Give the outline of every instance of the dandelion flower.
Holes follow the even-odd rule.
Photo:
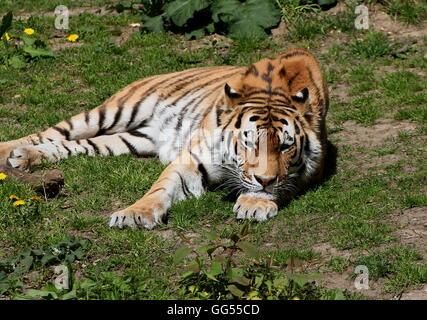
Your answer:
[[[80,37],[76,34],[72,34],[68,36],[67,39],[68,41],[72,42],[76,42],[76,40]]]
[[[9,33],[6,32],[4,35],[4,36],[7,41],[11,41],[11,35],[10,37]],[[2,37],[0,39],[1,40],[4,38]]]
[[[26,202],[23,200],[18,200],[13,202],[13,206],[20,206],[25,205]]]
[[[0,181],[3,180],[5,180],[7,177],[7,175],[1,172],[0,173]]]
[[[30,200],[37,201],[41,202],[42,200],[42,198],[38,196],[32,196],[30,199]]]
[[[19,197],[15,195],[10,195],[9,198],[11,200],[19,200]]]
[[[35,30],[31,28],[25,28],[24,31],[24,33],[28,34],[26,35],[31,35],[35,33]]]

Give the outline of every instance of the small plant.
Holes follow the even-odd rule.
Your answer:
[[[0,294],[3,294],[11,290],[22,287],[22,282],[19,280],[24,274],[41,266],[50,266],[64,263],[69,265],[76,260],[81,260],[84,256],[85,251],[89,244],[89,241],[85,239],[79,239],[73,236],[68,236],[67,238],[53,246],[41,249],[33,249],[29,248],[25,249],[19,254],[0,261]]]
[[[10,12],[2,18],[2,21],[0,27],[0,38],[2,38],[2,46],[4,47],[4,51],[0,55],[0,63],[17,69],[24,68],[27,62],[39,58],[47,58],[55,56],[53,52],[44,41],[38,38],[35,34],[35,30],[31,28],[26,28],[21,31],[23,32],[10,34],[7,32],[12,26],[13,18],[13,14]]]
[[[167,30],[180,33],[184,33],[188,39],[201,37],[207,34],[215,33],[224,34],[236,39],[249,38],[265,38],[269,30],[278,24],[280,17],[280,11],[275,4],[273,0],[267,0],[263,1],[253,0],[175,0],[164,4],[160,14],[153,16],[148,12],[143,17],[143,29],[153,32],[163,32]],[[152,12],[159,12],[158,8],[162,1],[149,1],[158,10],[148,10]]]
[[[31,197],[28,199],[24,200],[15,195],[10,195],[7,200],[9,204],[7,210],[4,210],[0,215],[2,218],[0,221],[0,226],[6,226],[17,225],[24,226],[41,220],[42,214],[43,198],[36,196]]]
[[[278,268],[273,265],[272,258],[262,259],[258,250],[255,246],[246,240],[248,235],[249,223],[245,223],[240,232],[233,234],[227,238],[222,238],[217,234],[209,231],[204,235],[209,239],[209,243],[194,250],[184,245],[177,250],[174,257],[174,263],[181,263],[185,257],[191,253],[196,256],[190,262],[185,265],[185,271],[180,282],[183,297],[195,299],[237,299],[258,300],[265,299],[269,300],[288,299],[320,299],[325,298],[332,299],[344,298],[343,292],[332,293],[319,287],[309,279],[317,276],[311,275],[288,274],[284,277],[278,275]],[[248,258],[250,266],[245,268],[237,263],[236,260],[242,261],[242,254]]]
[[[365,36],[365,37],[357,39],[349,45],[349,49],[351,53],[358,57],[373,59],[388,55],[390,54],[393,49],[393,47],[390,43],[386,35],[375,31],[368,31]]]

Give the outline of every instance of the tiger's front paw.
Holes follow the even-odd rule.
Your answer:
[[[238,198],[236,203],[233,208],[233,212],[235,212],[237,216],[237,219],[254,219],[259,222],[265,221],[269,218],[276,216],[278,212],[278,208],[277,204],[273,201],[266,199],[250,197],[243,195]]]
[[[33,167],[38,165],[42,163],[43,153],[33,147],[19,147],[13,150],[12,150],[7,160],[7,164],[12,167],[17,169],[29,171]]]
[[[114,213],[110,216],[109,227],[117,227],[121,229],[125,227],[143,227],[147,229],[152,229],[161,222],[161,220],[165,213],[165,211],[162,205],[147,204],[147,205],[131,207]]]

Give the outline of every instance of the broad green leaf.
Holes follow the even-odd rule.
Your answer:
[[[80,288],[84,289],[88,289],[96,285],[96,284],[93,280],[87,279],[83,281],[80,284]]]
[[[26,34],[24,34],[24,36],[23,34],[21,38],[23,41],[25,46],[31,46],[35,43],[36,39]]]
[[[187,40],[198,39],[206,35],[205,28],[202,28],[195,30],[189,33],[187,33],[186,32],[185,37]]]
[[[217,282],[219,281],[212,273],[208,272],[206,272],[206,276],[210,279]]]
[[[37,48],[26,46],[25,45],[24,50],[27,53],[32,57],[55,57],[54,53],[53,52],[50,48]]]
[[[323,6],[336,4],[337,2],[337,0],[318,0],[317,2],[319,6]]]
[[[286,287],[289,283],[288,279],[284,278],[278,278],[273,280],[273,286],[278,289],[282,289]]]
[[[250,284],[250,279],[247,278],[243,276],[237,276],[233,278],[233,282],[237,283],[244,286],[249,286]]]
[[[342,291],[337,289],[335,295],[334,300],[346,300],[346,299]]]
[[[41,264],[44,265],[45,265],[58,261],[58,259],[55,255],[51,254],[46,254],[41,260]]]
[[[74,251],[73,252],[77,260],[79,260],[83,258],[84,254],[83,248],[81,247],[76,250]]]
[[[164,26],[164,24],[163,15],[159,15],[154,17],[150,17],[146,15],[145,14],[142,18],[143,24],[143,29],[145,29],[151,32],[155,32],[160,33],[165,31]]]
[[[191,248],[188,247],[184,245],[180,247],[176,250],[173,260],[175,264],[177,264],[183,261],[184,258],[192,251]]]
[[[281,16],[281,12],[275,5],[274,1],[270,0],[259,1],[257,0],[248,0],[244,2],[240,2],[239,0],[219,0],[213,7],[213,20],[217,22],[221,21],[229,25],[229,35],[234,38],[265,38],[266,36],[265,29],[271,28],[279,23]]]
[[[60,297],[61,300],[66,300],[75,299],[77,297],[76,292],[76,290],[73,290],[65,294]]]
[[[219,235],[217,233],[213,232],[205,232],[204,234],[209,240],[214,241],[218,239],[219,239]]]
[[[210,255],[216,250],[218,246],[217,245],[209,244],[207,245],[205,245],[196,249],[197,252],[201,253],[205,253],[205,252]]]
[[[192,271],[188,271],[184,273],[181,275],[182,280],[183,279],[188,278],[190,276],[194,274],[194,272]]]
[[[11,27],[12,23],[13,16],[12,12],[8,12],[7,14],[3,16],[2,21],[0,27],[0,38],[5,34],[7,30]]]
[[[211,266],[211,268],[210,273],[214,275],[218,275],[222,273],[223,272],[222,267],[223,266],[219,263],[215,261],[212,261]]]
[[[186,267],[187,270],[193,272],[193,273],[197,273],[200,272],[200,268],[198,263],[194,260],[190,262]]]
[[[288,278],[296,282],[299,286],[303,286],[310,281],[309,277],[307,275],[291,274],[293,275],[288,275]]]
[[[262,284],[264,279],[264,275],[259,275],[261,276],[257,276],[256,275],[255,280],[254,286],[257,288],[259,288]]]
[[[230,285],[229,284],[228,289],[234,296],[238,297],[242,297],[244,293],[243,291],[238,288],[234,285]]]
[[[206,0],[176,0],[166,5],[165,11],[167,15],[172,21],[176,25],[180,27],[184,26],[185,23],[194,16],[194,13],[201,10],[206,8],[210,5],[210,1]]]
[[[238,247],[246,254],[250,257],[253,258],[257,259],[259,256],[259,251],[257,247],[250,243],[246,241],[239,241],[237,244]]]
[[[30,297],[36,298],[41,297],[48,297],[50,294],[54,299],[58,298],[57,294],[55,292],[51,291],[47,291],[43,289],[41,290],[29,289],[27,292],[27,296]]]

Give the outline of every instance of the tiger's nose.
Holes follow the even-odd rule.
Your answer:
[[[255,178],[257,182],[258,182],[264,187],[265,187],[271,184],[275,181],[276,181],[277,177],[278,176],[268,176],[254,175]]]

